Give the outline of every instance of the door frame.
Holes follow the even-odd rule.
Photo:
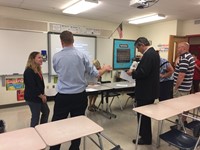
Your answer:
[[[170,35],[169,42],[169,47],[168,56],[168,60],[172,65],[173,67],[175,62],[175,61],[177,57],[177,49],[178,43],[183,42],[187,42],[189,41],[189,37],[187,36],[180,36]]]

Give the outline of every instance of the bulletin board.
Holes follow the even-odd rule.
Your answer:
[[[0,71],[0,75],[2,75],[23,74],[28,58],[29,54],[33,51],[37,51],[41,52],[41,50],[47,50],[47,33],[37,32],[16,31],[14,30],[0,30],[0,53],[1,51],[0,58],[0,65],[1,63]],[[46,62],[42,64],[42,69],[43,73],[48,73],[48,63]]]
[[[82,51],[87,55],[90,60],[91,61],[95,59],[96,57],[96,37],[94,36],[88,36],[78,35],[74,35],[74,47]],[[48,34],[48,41],[49,59],[49,71],[50,75],[56,75],[55,70],[54,72],[52,61],[54,54],[62,50],[62,46],[60,40],[60,33],[56,33],[50,32]]]
[[[135,56],[135,45],[134,47],[135,41],[133,40],[118,39],[114,39],[113,42],[113,68],[114,70],[125,69],[129,69],[132,63],[133,59]]]

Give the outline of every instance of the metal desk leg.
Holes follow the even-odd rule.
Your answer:
[[[83,150],[86,150],[86,137],[83,137]]]
[[[162,132],[163,120],[162,121],[158,121],[158,131],[157,138],[156,147],[158,148],[160,145],[160,137],[159,136],[161,133]]]
[[[101,99],[99,104],[97,108],[98,108],[97,111],[100,110],[100,105],[102,110],[103,110],[103,102],[104,104],[103,99],[103,93],[101,93]]]
[[[104,112],[106,112],[109,117],[110,115],[110,118],[116,118],[117,116],[111,112],[111,110],[109,106],[109,102],[108,98],[109,98],[107,94],[109,93],[106,93],[106,111]]]
[[[101,104],[102,104],[102,108],[99,108],[97,111],[101,114],[109,119],[113,118],[117,118],[115,117],[117,116],[110,111],[109,110],[108,97],[106,92],[106,100],[105,98],[106,102],[106,109],[104,110],[103,106],[103,102],[104,100],[102,96],[101,101],[100,105]],[[99,104],[98,108],[100,106]]]
[[[116,147],[112,148],[114,150],[114,149],[118,150],[122,150],[120,146],[121,145],[118,145],[112,141],[112,140],[102,133],[99,133],[100,135],[108,141]]]
[[[136,137],[135,150],[137,150],[138,143],[139,137],[139,133],[141,124],[141,120],[142,114],[139,114],[139,120],[138,124]]]
[[[102,133],[97,133],[97,134],[99,141],[99,145],[101,150],[104,150],[103,145],[103,144],[100,134]]]
[[[182,120],[182,115],[179,115],[179,120],[178,125],[179,123],[178,128],[180,131],[181,129],[182,127],[185,134],[186,132],[186,130],[184,124]]]

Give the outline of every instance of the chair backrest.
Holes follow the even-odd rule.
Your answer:
[[[173,129],[160,135],[160,138],[171,145],[172,145],[182,150],[192,150],[196,149],[196,148],[198,145],[199,140],[198,140],[194,137],[188,134],[176,129]]]
[[[182,150],[197,150],[195,149],[199,146],[200,136],[200,119],[196,117],[193,116],[195,115],[187,115],[183,113],[182,115],[193,119],[194,121],[191,122],[186,125],[185,127],[191,129],[193,131],[193,135],[195,136],[192,136],[179,130],[175,129],[169,131],[160,135],[160,138],[170,144]]]
[[[194,137],[199,137],[200,135],[200,120],[197,115],[194,114],[192,115],[181,114],[184,116],[186,116],[192,119],[193,119],[193,121],[187,124],[186,125],[185,127],[191,130],[192,130]]]

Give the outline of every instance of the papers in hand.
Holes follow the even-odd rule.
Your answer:
[[[135,80],[131,78],[133,77],[131,76],[129,76],[126,72],[122,70],[120,75],[120,79],[121,78],[130,82],[135,82]]]

